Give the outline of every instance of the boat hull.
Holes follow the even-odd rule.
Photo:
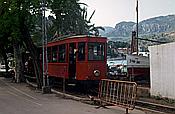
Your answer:
[[[134,55],[128,55],[126,56],[127,64],[128,77],[130,77],[135,80],[149,80],[150,78],[150,70],[149,57]]]

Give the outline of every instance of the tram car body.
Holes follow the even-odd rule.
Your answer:
[[[91,36],[83,35],[81,36],[72,36],[64,38],[60,38],[48,43],[47,46],[48,66],[48,73],[49,79],[52,84],[53,80],[54,82],[58,79],[65,79],[68,81],[70,81],[82,83],[91,83],[95,81],[97,82],[101,79],[107,78],[106,77],[107,72],[106,59],[106,50],[107,38],[103,37]]]

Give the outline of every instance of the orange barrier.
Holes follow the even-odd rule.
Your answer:
[[[100,100],[101,104],[105,103],[108,104],[116,105],[120,106],[124,108],[126,108],[126,114],[128,114],[128,110],[133,110],[135,108],[135,104],[137,89],[137,84],[134,82],[121,81],[117,80],[102,79],[99,86],[99,90],[98,97]]]

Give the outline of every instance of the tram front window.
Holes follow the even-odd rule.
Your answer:
[[[104,44],[102,43],[89,43],[88,46],[88,60],[104,60]]]

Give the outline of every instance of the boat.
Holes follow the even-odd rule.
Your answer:
[[[109,59],[107,60],[107,64],[109,69],[108,72],[110,76],[110,78],[115,79],[123,79],[124,76],[125,78],[125,79],[134,81],[149,80],[150,72],[149,57],[140,55],[128,54],[127,54],[125,59],[119,59],[115,58]]]
[[[150,70],[149,57],[145,56],[139,55],[128,54],[126,57],[127,63],[127,77],[131,78],[130,79],[130,80],[137,81],[145,80],[149,81],[150,77]]]

